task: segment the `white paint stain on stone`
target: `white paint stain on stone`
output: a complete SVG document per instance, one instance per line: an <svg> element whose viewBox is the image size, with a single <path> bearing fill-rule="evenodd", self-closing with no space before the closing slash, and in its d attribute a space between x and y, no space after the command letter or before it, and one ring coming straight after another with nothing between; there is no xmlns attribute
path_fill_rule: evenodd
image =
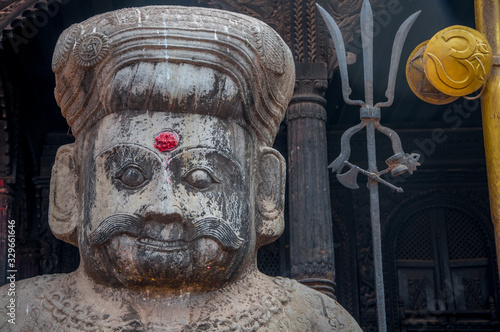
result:
<svg viewBox="0 0 500 332"><path fill-rule="evenodd" d="M164 36L165 56L165 65L166 79L169 80L171 79L170 74L170 72L168 62L169 58L168 51L167 32L166 16L167 16L164 12L162 15L164 31Z"/></svg>
<svg viewBox="0 0 500 332"><path fill-rule="evenodd" d="M138 17L138 27L142 27L141 13L140 9L136 8L137 13Z"/></svg>
<svg viewBox="0 0 500 332"><path fill-rule="evenodd" d="M165 165L164 169L166 170L166 182L170 185L172 185L171 171L169 170L171 161L171 154L169 153L168 152L165 156Z"/></svg>

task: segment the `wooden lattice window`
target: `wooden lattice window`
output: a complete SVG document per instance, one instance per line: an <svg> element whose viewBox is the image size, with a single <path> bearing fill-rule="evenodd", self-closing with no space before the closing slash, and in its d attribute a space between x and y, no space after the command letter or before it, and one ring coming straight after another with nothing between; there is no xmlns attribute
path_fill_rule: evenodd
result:
<svg viewBox="0 0 500 332"><path fill-rule="evenodd" d="M481 226L481 220L463 208L448 206L430 206L415 211L403 220L394 242L394 254L402 331L444 331L448 330L459 331L496 331L497 324L496 293L492 270L496 266L491 256L491 239Z"/></svg>

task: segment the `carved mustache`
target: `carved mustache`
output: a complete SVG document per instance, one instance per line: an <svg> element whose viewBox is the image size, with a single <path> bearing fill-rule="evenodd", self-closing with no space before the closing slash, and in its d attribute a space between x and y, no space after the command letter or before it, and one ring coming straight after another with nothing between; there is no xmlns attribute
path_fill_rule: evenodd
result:
<svg viewBox="0 0 500 332"><path fill-rule="evenodd" d="M188 231L188 236L187 241L193 241L203 237L208 237L217 241L224 249L233 251L239 249L244 242L227 222L221 218L211 217L207 217L196 220L192 223L192 231ZM102 245L110 240L115 234L122 233L140 237L143 224L142 218L134 215L124 214L116 214L106 218L100 223L98 227L89 234L88 238L91 244L95 246Z"/></svg>

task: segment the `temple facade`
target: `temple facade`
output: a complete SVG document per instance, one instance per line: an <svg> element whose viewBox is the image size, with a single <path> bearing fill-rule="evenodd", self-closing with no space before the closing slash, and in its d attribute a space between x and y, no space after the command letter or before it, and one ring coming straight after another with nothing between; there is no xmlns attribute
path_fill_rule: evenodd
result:
<svg viewBox="0 0 500 332"><path fill-rule="evenodd" d="M275 242L261 248L258 255L258 268L267 275L291 277L336 299L357 321L364 331L378 331L369 202L366 177L358 177L359 190L344 188L326 167L339 155L342 132L359 122L359 109L343 102L336 53L325 24L315 6L316 2L326 9L339 25L345 42L354 98L363 98L363 57L359 27L361 1L259 0L119 1L107 0L0 0L0 109L0 286L8 282L9 220L15 220L15 268L18 280L44 274L72 272L79 266L78 249L53 237L48 225L49 188L51 172L58 147L75 140L54 99L55 78L51 68L52 56L58 37L63 30L94 15L121 8L160 4L218 8L249 15L265 22L278 32L293 53L296 71L295 92L273 146L287 159L287 184L284 234ZM498 331L500 327L500 290L493 224L491 220L480 101L460 98L447 105L430 105L417 98L406 83L405 64L413 49L445 27L457 24L474 27L474 4L470 1L371 0L374 13L374 93L383 100L389 70L390 52L397 28L413 11L422 10L404 45L395 91L395 102L390 108L382 110L381 123L398 132L406 152L419 153L421 166L412 176L383 176L386 180L404 189L403 193L380 187L380 213L388 331ZM351 162L367 168L366 135L358 134L351 141ZM376 145L380 168L392 154L390 141L380 134Z"/></svg>

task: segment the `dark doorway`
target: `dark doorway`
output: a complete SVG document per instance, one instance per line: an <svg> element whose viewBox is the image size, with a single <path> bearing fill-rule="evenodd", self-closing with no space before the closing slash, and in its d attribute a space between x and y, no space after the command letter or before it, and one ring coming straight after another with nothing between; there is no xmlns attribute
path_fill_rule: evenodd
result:
<svg viewBox="0 0 500 332"><path fill-rule="evenodd" d="M401 223L393 244L394 252L395 284L399 300L397 304L400 318L400 331L497 331L498 325L497 308L497 285L494 271L495 261L492 251L492 240L481 219L472 212L462 206L428 204L412 211Z"/></svg>

